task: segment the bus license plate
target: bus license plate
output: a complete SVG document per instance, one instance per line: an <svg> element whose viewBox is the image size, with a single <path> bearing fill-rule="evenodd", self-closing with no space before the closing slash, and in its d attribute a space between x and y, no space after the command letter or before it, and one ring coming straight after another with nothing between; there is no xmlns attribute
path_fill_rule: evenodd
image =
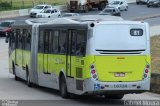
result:
<svg viewBox="0 0 160 106"><path fill-rule="evenodd" d="M125 77L125 73L121 72L118 72L113 74L115 75L113 76L118 77Z"/></svg>
<svg viewBox="0 0 160 106"><path fill-rule="evenodd" d="M114 84L114 88L127 88L127 84Z"/></svg>

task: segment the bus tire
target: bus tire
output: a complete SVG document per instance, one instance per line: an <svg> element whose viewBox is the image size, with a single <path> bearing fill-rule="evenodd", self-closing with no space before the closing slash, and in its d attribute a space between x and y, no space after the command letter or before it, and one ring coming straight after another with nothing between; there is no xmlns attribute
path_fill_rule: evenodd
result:
<svg viewBox="0 0 160 106"><path fill-rule="evenodd" d="M124 95L105 95L105 98L108 99L122 99Z"/></svg>
<svg viewBox="0 0 160 106"><path fill-rule="evenodd" d="M66 81L64 75L63 75L61 76L60 77L60 86L59 84L60 88L60 93L62 98L69 98L69 94L67 90L67 86Z"/></svg>
<svg viewBox="0 0 160 106"><path fill-rule="evenodd" d="M28 67L26 67L26 82L28 86L28 87L32 87L32 85L29 73Z"/></svg>
<svg viewBox="0 0 160 106"><path fill-rule="evenodd" d="M13 73L15 76L15 80L18 81L19 81L19 76L18 78L16 74L15 65L13 61L12 63L12 69Z"/></svg>

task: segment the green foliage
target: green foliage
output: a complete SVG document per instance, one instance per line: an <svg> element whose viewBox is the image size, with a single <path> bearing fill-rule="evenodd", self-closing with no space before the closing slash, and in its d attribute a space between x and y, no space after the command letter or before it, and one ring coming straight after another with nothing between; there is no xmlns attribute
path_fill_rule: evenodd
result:
<svg viewBox="0 0 160 106"><path fill-rule="evenodd" d="M7 10L12 8L12 4L8 2L4 1L2 2L0 2L0 11Z"/></svg>
<svg viewBox="0 0 160 106"><path fill-rule="evenodd" d="M12 6L12 4L8 2L0 2L0 7L3 8L1 7L6 8L11 8Z"/></svg>
<svg viewBox="0 0 160 106"><path fill-rule="evenodd" d="M12 10L21 9L31 8L36 5L39 4L44 4L57 5L61 5L66 3L66 0L0 0L0 11Z"/></svg>

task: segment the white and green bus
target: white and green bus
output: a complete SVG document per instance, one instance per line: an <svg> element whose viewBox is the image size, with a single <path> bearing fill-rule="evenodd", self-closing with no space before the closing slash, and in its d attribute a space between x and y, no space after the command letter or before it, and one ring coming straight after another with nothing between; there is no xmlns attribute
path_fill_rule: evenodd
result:
<svg viewBox="0 0 160 106"><path fill-rule="evenodd" d="M144 22L130 21L126 21L121 18L112 16L89 16L82 16L66 18L52 19L42 22L38 19L34 20L28 20L15 23L12 27L12 32L9 38L9 62L10 72L14 74L16 80L23 79L27 81L28 86L35 84L37 85L55 89L60 90L61 96L66 99L70 94L85 95L103 95L107 98L114 98L121 99L125 94L132 93L141 93L146 91L150 89L151 64L150 55L150 44L149 25Z"/></svg>

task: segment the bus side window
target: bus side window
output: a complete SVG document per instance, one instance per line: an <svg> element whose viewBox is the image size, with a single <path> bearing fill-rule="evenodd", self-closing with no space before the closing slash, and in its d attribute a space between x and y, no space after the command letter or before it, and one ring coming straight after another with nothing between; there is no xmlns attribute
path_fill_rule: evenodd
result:
<svg viewBox="0 0 160 106"><path fill-rule="evenodd" d="M76 47L76 55L80 56L84 56L85 55L86 41L86 31L84 30L78 30L77 33Z"/></svg>
<svg viewBox="0 0 160 106"><path fill-rule="evenodd" d="M27 50L26 49L26 42L28 31L27 29L23 29L23 36L22 34L23 40L23 49Z"/></svg>
<svg viewBox="0 0 160 106"><path fill-rule="evenodd" d="M19 48L20 46L20 42L21 38L20 37L20 29L16 29L16 48Z"/></svg>
<svg viewBox="0 0 160 106"><path fill-rule="evenodd" d="M53 47L52 51L53 50L52 52L56 54L58 53L58 49L59 35L59 31L58 30L54 30L53 33L53 39L52 46L53 44L52 48Z"/></svg>
<svg viewBox="0 0 160 106"><path fill-rule="evenodd" d="M60 31L59 42L59 46L58 44L59 48L59 53L61 54L65 54L66 52L66 34L67 34L66 30L62 30Z"/></svg>
<svg viewBox="0 0 160 106"><path fill-rule="evenodd" d="M50 29L46 29L44 32L43 36L44 38L44 53L45 53L49 54L52 50L51 46L52 42L52 31Z"/></svg>
<svg viewBox="0 0 160 106"><path fill-rule="evenodd" d="M31 50L31 33L27 33L26 44L26 46L27 50Z"/></svg>
<svg viewBox="0 0 160 106"><path fill-rule="evenodd" d="M43 43L43 31L40 31L39 37L38 50L39 53L43 53L44 49L43 51L44 46Z"/></svg>
<svg viewBox="0 0 160 106"><path fill-rule="evenodd" d="M15 45L16 41L15 43L16 37L15 38L16 35L15 30L12 30L10 37L10 42L9 43L12 50L15 49Z"/></svg>
<svg viewBox="0 0 160 106"><path fill-rule="evenodd" d="M76 31L74 30L70 33L72 33L72 37L71 41L72 39L71 44L71 55L75 55L76 53Z"/></svg>
<svg viewBox="0 0 160 106"><path fill-rule="evenodd" d="M49 44L49 49L48 53L51 54L53 50L51 49L53 49L52 45L53 47L52 43L53 39L52 32L50 29L49 38L48 36L49 40L48 42Z"/></svg>
<svg viewBox="0 0 160 106"><path fill-rule="evenodd" d="M44 36L43 34L44 38L44 53L48 53L49 51L49 36L50 32L48 31L44 31Z"/></svg>
<svg viewBox="0 0 160 106"><path fill-rule="evenodd" d="M22 44L23 40L22 36L22 32L20 30L19 37L19 49L22 49Z"/></svg>

